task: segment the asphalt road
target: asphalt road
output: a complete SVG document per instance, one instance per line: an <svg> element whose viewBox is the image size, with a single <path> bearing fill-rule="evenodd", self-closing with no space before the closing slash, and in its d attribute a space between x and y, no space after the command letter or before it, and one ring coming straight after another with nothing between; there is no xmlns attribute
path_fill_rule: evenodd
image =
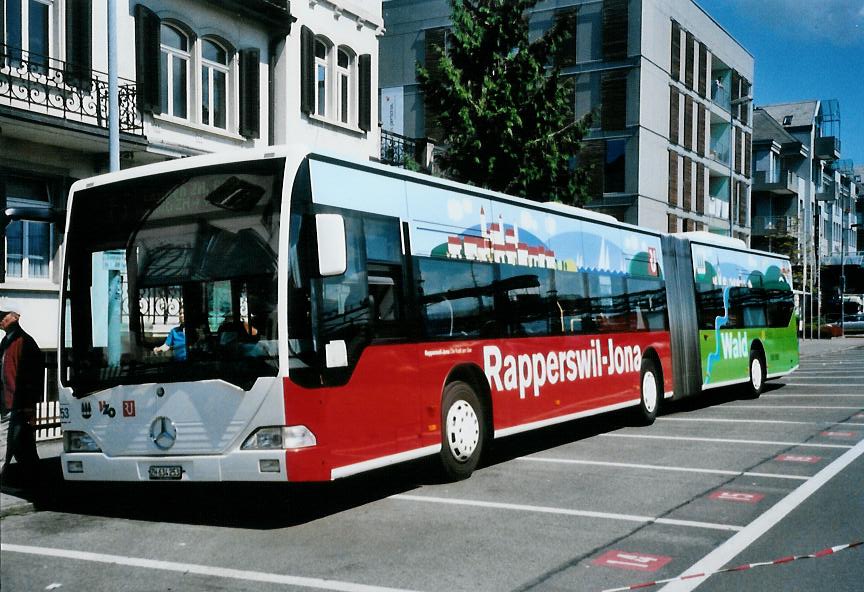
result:
<svg viewBox="0 0 864 592"><path fill-rule="evenodd" d="M583 420L502 440L471 479L456 483L436 483L429 462L422 461L329 484L274 487L250 486L100 486L62 483L56 458L45 462L46 482L32 512L3 517L0 580L4 591L333 590L380 592L390 589L425 591L598 591L812 553L864 539L864 347L804 357L797 373L771 384L759 400L739 399L736 390L712 391L700 400L667 408L652 427L636 427L625 412ZM860 591L864 580L863 546L820 556L680 581L646 589L718 591L745 590Z"/></svg>

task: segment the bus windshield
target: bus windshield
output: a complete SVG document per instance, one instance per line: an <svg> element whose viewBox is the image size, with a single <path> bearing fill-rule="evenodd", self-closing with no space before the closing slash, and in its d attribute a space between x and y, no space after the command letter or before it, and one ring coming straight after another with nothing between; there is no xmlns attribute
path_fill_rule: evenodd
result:
<svg viewBox="0 0 864 592"><path fill-rule="evenodd" d="M277 375L277 263L280 207L284 161L275 159L199 168L83 189L74 195L67 238L62 333L62 380L79 396L120 384L222 379L248 390L258 377Z"/></svg>

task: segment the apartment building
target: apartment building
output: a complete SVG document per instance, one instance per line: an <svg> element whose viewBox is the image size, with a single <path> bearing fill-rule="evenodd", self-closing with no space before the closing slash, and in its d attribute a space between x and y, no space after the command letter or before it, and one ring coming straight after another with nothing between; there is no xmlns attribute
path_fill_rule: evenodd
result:
<svg viewBox="0 0 864 592"><path fill-rule="evenodd" d="M856 183L853 162L841 159L840 110L837 100L808 100L779 104L757 106L753 113L753 162L754 174L752 194L752 247L789 254L796 269L796 289L806 296L802 304L802 314L808 321L820 315L820 303L831 301L832 294L827 293L822 281L827 267L836 266L839 270L841 254L851 255L858 250L859 231L855 226L860 185ZM833 289L838 280L828 286Z"/></svg>
<svg viewBox="0 0 864 592"><path fill-rule="evenodd" d="M378 39L384 30L380 3L343 0L146 0L117 0L117 41L121 168L178 157L291 142L303 143L312 149L333 150L360 158L378 157L377 93L372 92L372 80L377 80ZM108 170L108 49L107 0L4 0L0 33L0 216L0 308L20 310L24 325L46 351L56 350L60 265L58 254L63 238L67 190L73 181Z"/></svg>
<svg viewBox="0 0 864 592"><path fill-rule="evenodd" d="M618 219L664 231L705 230L749 239L750 150L752 133L750 100L755 59L726 31L692 0L550 0L539 2L529 14L532 35L539 36L565 14L575 13L574 37L561 61L563 75L572 87L576 117L594 112L594 126L579 158L593 169L590 207L613 215ZM386 32L381 41L380 86L384 111L381 118L384 128L409 137L440 139L430 121L434 121L416 79L416 65L435 59L439 47L446 48L450 25L449 3L445 0L390 0L383 5Z"/></svg>

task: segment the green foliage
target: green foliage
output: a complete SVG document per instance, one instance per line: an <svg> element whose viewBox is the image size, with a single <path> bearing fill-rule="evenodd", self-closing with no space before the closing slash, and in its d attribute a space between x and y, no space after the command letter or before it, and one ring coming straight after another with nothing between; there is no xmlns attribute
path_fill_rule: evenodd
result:
<svg viewBox="0 0 864 592"><path fill-rule="evenodd" d="M574 163L590 121L589 116L577 121L574 117L574 87L562 80L556 57L576 27L572 16L560 19L546 34L529 43L527 10L535 5L538 0L452 0L452 29L446 52L441 47L438 68L418 68L418 78L429 103L437 114L447 151L438 161L447 175L460 181L541 201L552 200L578 205L587 202L586 171L576 171Z"/></svg>

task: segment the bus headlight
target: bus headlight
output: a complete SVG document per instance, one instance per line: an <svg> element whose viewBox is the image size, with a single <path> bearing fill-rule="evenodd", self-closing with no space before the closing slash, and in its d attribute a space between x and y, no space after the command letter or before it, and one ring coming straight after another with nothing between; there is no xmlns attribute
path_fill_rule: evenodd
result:
<svg viewBox="0 0 864 592"><path fill-rule="evenodd" d="M297 449L314 446L318 443L315 436L306 426L271 426L259 428L248 437L240 448L245 450Z"/></svg>
<svg viewBox="0 0 864 592"><path fill-rule="evenodd" d="M64 434L64 452L71 453L90 453L101 452L101 449L92 436L85 432L75 431L66 431Z"/></svg>

